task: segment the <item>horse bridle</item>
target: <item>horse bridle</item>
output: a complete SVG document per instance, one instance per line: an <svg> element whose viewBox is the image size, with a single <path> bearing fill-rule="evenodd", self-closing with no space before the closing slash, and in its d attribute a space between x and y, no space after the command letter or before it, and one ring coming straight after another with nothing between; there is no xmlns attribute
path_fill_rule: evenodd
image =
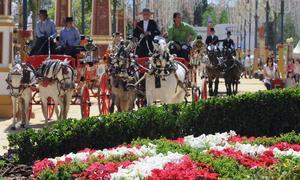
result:
<svg viewBox="0 0 300 180"><path fill-rule="evenodd" d="M8 85L7 89L11 90L10 91L10 95L16 98L20 97L26 88L27 87L21 84L19 87L14 87L11 82L12 82L11 77L11 75L17 75L23 77L23 74L18 72L16 72L18 73L14 72L9 75L10 77L11 78L6 78L5 81L6 81ZM16 94L15 95L14 90L18 90L18 93Z"/></svg>

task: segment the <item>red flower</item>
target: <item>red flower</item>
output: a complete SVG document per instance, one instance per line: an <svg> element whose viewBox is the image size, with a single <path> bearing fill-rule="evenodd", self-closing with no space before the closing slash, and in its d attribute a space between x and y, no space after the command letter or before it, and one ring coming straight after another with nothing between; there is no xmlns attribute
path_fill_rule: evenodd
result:
<svg viewBox="0 0 300 180"><path fill-rule="evenodd" d="M298 144L290 144L286 142L282 142L278 143L270 147L270 149L272 149L277 148L282 151L286 151L290 149L293 149L295 151L300 152L300 145Z"/></svg>
<svg viewBox="0 0 300 180"><path fill-rule="evenodd" d="M181 163L167 163L162 170L160 169L156 169L152 170L152 173L150 177L147 178L150 180L154 180L158 179L163 180L174 179L178 179L180 176L180 179L185 179L192 180L201 178L206 179L217 179L218 175L211 170L211 168L205 168L209 166L208 165L203 163L197 163L191 160L191 158L187 156L184 156ZM203 169L202 165L203 166L205 167Z"/></svg>
<svg viewBox="0 0 300 180"><path fill-rule="evenodd" d="M54 168L55 167L54 163L46 158L41 161L37 161L35 162L33 168L32 166L34 177L40 176L39 175L40 173L45 170Z"/></svg>
<svg viewBox="0 0 300 180"><path fill-rule="evenodd" d="M245 154L244 154L240 151L236 151L232 149L228 148L225 149L221 151L217 150L211 150L210 153L217 157L223 156L230 157L236 160L241 164L249 168L266 167L268 167L276 163L277 163L277 161L272 151L270 150L266 151L261 155L260 155L257 157L253 157L249 155Z"/></svg>
<svg viewBox="0 0 300 180"><path fill-rule="evenodd" d="M125 162L117 163L110 162L104 165L98 162L96 162L92 164L84 171L78 174L74 174L73 177L77 177L79 179L86 179L95 180L102 179L107 180L105 179L110 179L110 174L116 172L117 172L119 166L125 168L131 164L133 163L129 161L123 161Z"/></svg>
<svg viewBox="0 0 300 180"><path fill-rule="evenodd" d="M180 144L184 144L184 138L178 138L174 140L169 140L167 141L175 143Z"/></svg>
<svg viewBox="0 0 300 180"><path fill-rule="evenodd" d="M235 143L239 142L240 143L246 142L244 141L252 142L257 138L253 137L248 137L250 138L243 136L242 137L239 135L235 135L237 136L232 136L227 140L230 142Z"/></svg>

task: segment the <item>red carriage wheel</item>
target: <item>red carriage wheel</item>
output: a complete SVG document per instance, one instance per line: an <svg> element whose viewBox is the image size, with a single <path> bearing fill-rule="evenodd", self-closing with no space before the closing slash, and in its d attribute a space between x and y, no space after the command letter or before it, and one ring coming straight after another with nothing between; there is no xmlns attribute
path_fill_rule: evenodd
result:
<svg viewBox="0 0 300 180"><path fill-rule="evenodd" d="M207 99L207 83L205 78L203 79L202 80L202 89L201 93L202 91L201 98L205 100Z"/></svg>
<svg viewBox="0 0 300 180"><path fill-rule="evenodd" d="M109 77L107 73L106 73L104 74L103 74L100 81L100 85L98 91L98 103L99 111L101 115L107 115L110 111L110 104L111 106L110 99L110 94L109 81Z"/></svg>
<svg viewBox="0 0 300 180"><path fill-rule="evenodd" d="M98 97L99 89L100 85L100 81L98 80L93 80L91 86L91 88L90 89L93 97Z"/></svg>
<svg viewBox="0 0 300 180"><path fill-rule="evenodd" d="M50 97L48 97L47 100L47 108L48 114L47 112L48 117L47 117L49 121L53 116L55 107L54 100Z"/></svg>
<svg viewBox="0 0 300 180"><path fill-rule="evenodd" d="M81 96L80 102L81 100L81 112L82 118L88 118L90 114L90 99L89 90L87 85L84 85L81 89L80 98Z"/></svg>

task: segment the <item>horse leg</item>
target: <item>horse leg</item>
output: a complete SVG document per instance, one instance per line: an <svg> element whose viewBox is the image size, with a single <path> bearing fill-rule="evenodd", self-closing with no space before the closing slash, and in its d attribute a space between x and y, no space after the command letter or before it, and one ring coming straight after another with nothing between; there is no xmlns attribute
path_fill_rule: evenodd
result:
<svg viewBox="0 0 300 180"><path fill-rule="evenodd" d="M45 119L45 123L47 127L48 125L48 114L47 105L48 107L47 102L47 98L41 98L42 111Z"/></svg>
<svg viewBox="0 0 300 180"><path fill-rule="evenodd" d="M216 78L215 82L214 95L215 96L219 95L218 94L218 88L219 82L219 78Z"/></svg>
<svg viewBox="0 0 300 180"><path fill-rule="evenodd" d="M212 85L213 87L213 82L210 78L208 82L209 86L209 96L213 96L213 92Z"/></svg>
<svg viewBox="0 0 300 180"><path fill-rule="evenodd" d="M17 101L15 97L12 97L13 112L13 122L11 128L11 130L16 130L16 125L15 127L16 121L16 107L17 109L16 105L17 107L17 102L15 101Z"/></svg>
<svg viewBox="0 0 300 180"><path fill-rule="evenodd" d="M65 108L63 119L67 119L68 111L69 113L70 103L72 98L72 94L71 93L67 93L65 96L64 100L64 104Z"/></svg>
<svg viewBox="0 0 300 180"><path fill-rule="evenodd" d="M19 112L21 120L21 128L25 128L26 120L25 121L26 116L25 105L25 103L23 96L21 99L20 97L19 106Z"/></svg>

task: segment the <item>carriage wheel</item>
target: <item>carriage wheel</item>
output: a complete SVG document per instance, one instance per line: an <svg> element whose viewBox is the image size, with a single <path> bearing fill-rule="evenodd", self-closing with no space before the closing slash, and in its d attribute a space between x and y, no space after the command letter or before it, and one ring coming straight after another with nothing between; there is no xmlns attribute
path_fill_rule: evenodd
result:
<svg viewBox="0 0 300 180"><path fill-rule="evenodd" d="M100 85L100 81L98 80L93 80L91 86L91 92L93 97L98 97L99 89Z"/></svg>
<svg viewBox="0 0 300 180"><path fill-rule="evenodd" d="M101 115L105 115L109 114L110 110L111 103L110 102L110 93L109 82L109 78L107 73L104 73L101 78L99 87L98 92L98 104L99 112Z"/></svg>
<svg viewBox="0 0 300 180"><path fill-rule="evenodd" d="M81 89L80 95L81 99L80 98L81 106L81 112L82 118L88 118L90 114L90 108L91 104L90 101L89 90L87 85L84 85Z"/></svg>
<svg viewBox="0 0 300 180"><path fill-rule="evenodd" d="M203 79L202 80L202 89L201 93L202 91L201 98L205 100L207 99L207 83L205 78Z"/></svg>
<svg viewBox="0 0 300 180"><path fill-rule="evenodd" d="M53 116L55 107L54 100L50 97L48 97L47 100L47 105L48 117L47 117L49 121Z"/></svg>

